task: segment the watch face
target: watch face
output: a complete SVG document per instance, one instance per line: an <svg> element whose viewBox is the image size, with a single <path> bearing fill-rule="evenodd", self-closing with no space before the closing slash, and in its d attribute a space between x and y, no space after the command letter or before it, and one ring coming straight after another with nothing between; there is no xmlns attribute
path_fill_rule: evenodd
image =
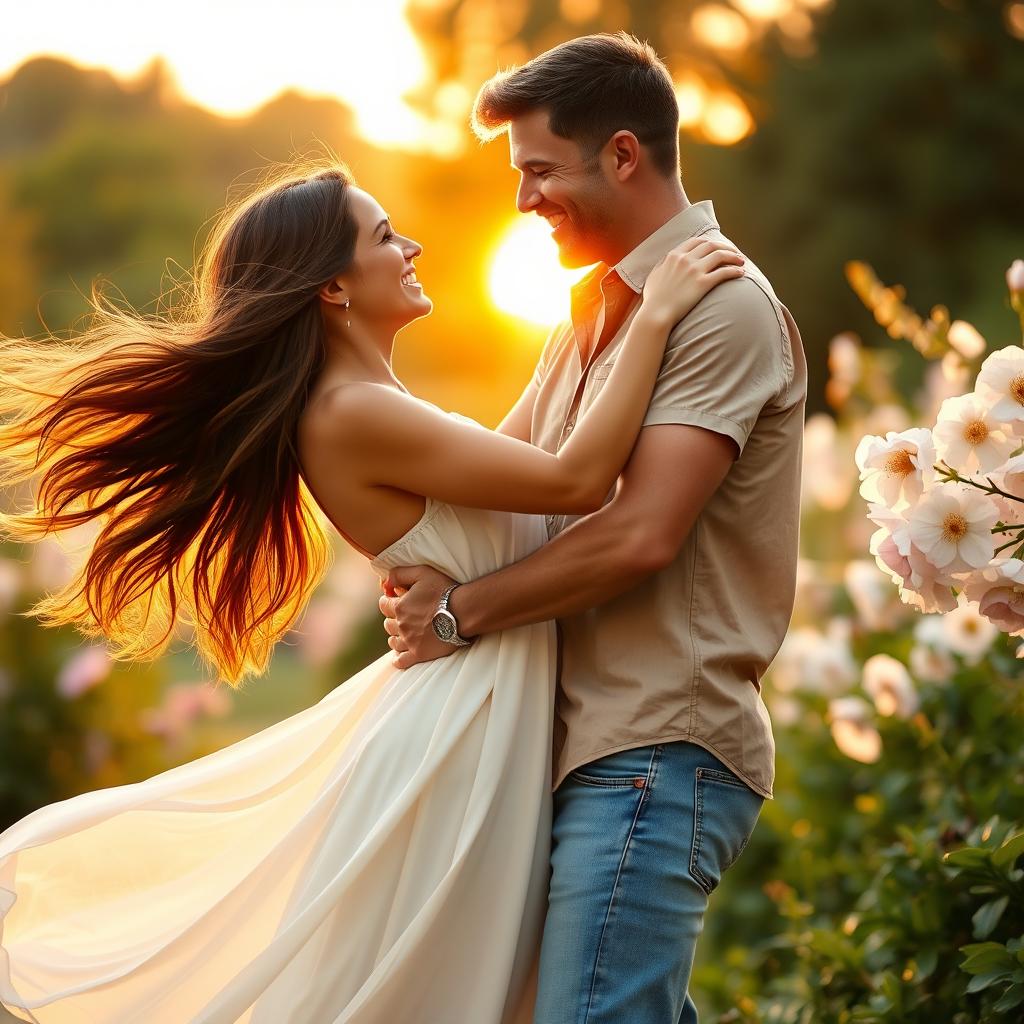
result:
<svg viewBox="0 0 1024 1024"><path fill-rule="evenodd" d="M449 641L456 635L456 624L453 616L446 612L439 612L434 617L432 621L433 630L438 638L444 641Z"/></svg>

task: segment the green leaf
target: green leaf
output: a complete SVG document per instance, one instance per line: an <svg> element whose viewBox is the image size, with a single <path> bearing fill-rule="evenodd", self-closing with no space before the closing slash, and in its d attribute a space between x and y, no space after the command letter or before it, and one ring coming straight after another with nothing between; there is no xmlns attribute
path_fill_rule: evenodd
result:
<svg viewBox="0 0 1024 1024"><path fill-rule="evenodd" d="M974 934L976 938L983 939L990 935L1004 912L1009 900L1008 894L999 898L985 903L973 914L972 919L974 926Z"/></svg>
<svg viewBox="0 0 1024 1024"><path fill-rule="evenodd" d="M991 854L988 850L972 847L966 847L945 854L944 861L947 865L963 868L979 868L988 862Z"/></svg>
<svg viewBox="0 0 1024 1024"><path fill-rule="evenodd" d="M1024 985L1014 985L1009 988L998 1001L994 1004L993 1009L998 1012L1002 1012L1013 1008L1024 1002Z"/></svg>
<svg viewBox="0 0 1024 1024"><path fill-rule="evenodd" d="M1019 833L1006 841L992 856L993 863L999 867L1005 867L1012 866L1019 856L1024 855L1024 833Z"/></svg>
<svg viewBox="0 0 1024 1024"><path fill-rule="evenodd" d="M902 989L900 981L892 972L886 971L883 975L881 980L880 987L881 992L891 1001L894 1007L900 1007L902 1002Z"/></svg>
<svg viewBox="0 0 1024 1024"><path fill-rule="evenodd" d="M917 981L921 981L931 976L936 968L938 960L938 950L935 948L929 948L921 951L917 959L918 971Z"/></svg>
<svg viewBox="0 0 1024 1024"><path fill-rule="evenodd" d="M987 988L997 982L1005 980L1012 976L1013 972L1012 969L1002 968L997 970L975 975L970 980L966 989L966 993L974 993Z"/></svg>
<svg viewBox="0 0 1024 1024"><path fill-rule="evenodd" d="M983 943L974 945L974 950L961 965L961 969L971 974L980 974L994 971L998 968L1016 966L1012 957L1002 945L997 943ZM972 947L962 947L963 952Z"/></svg>

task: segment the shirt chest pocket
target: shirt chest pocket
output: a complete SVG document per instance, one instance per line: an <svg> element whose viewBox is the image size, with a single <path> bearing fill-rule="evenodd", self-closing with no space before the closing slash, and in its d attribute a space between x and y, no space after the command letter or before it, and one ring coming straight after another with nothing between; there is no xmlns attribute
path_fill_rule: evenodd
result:
<svg viewBox="0 0 1024 1024"><path fill-rule="evenodd" d="M590 370L583 394L583 406L591 404L605 384L614 365L614 359L612 362L594 367Z"/></svg>

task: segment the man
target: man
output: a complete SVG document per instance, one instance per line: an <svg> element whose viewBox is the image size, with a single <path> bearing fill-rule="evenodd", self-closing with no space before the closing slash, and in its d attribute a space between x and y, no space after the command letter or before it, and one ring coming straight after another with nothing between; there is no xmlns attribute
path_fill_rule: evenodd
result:
<svg viewBox="0 0 1024 1024"><path fill-rule="evenodd" d="M551 878L541 957L535 1024L692 1024L698 1017L687 986L709 896L745 846L774 781L774 739L759 684L788 627L794 599L806 370L798 326L748 257L743 277L717 285L672 331L654 394L632 457L602 509L587 516L549 515L549 543L524 560L479 580L455 582L425 566L393 571L380 604L400 668L451 653L460 639L554 617L559 627ZM556 452L604 383L651 269L670 248L696 235L723 240L710 200L690 204L679 178L677 105L669 73L650 47L622 32L574 39L486 82L475 101L474 127L483 139L508 131L512 163L521 173L517 207L547 218L565 266L597 266L573 290L571 320L552 331L532 380L499 430Z"/></svg>

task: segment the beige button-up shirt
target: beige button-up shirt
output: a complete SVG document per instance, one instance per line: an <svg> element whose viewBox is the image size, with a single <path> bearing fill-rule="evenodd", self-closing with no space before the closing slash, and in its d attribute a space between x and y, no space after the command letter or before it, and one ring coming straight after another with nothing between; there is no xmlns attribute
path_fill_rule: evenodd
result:
<svg viewBox="0 0 1024 1024"><path fill-rule="evenodd" d="M798 550L800 475L807 368L797 325L760 270L747 258L744 276L714 287L672 331L644 424L692 424L732 437L740 452L721 485L707 502L672 563L606 604L560 621L553 783L556 788L570 771L600 757L629 748L688 739L712 752L762 797L773 798L775 747L770 719L761 695L760 679L781 645L792 615ZM656 230L612 269L600 264L573 288L572 318L550 334L531 384L536 396L531 432L533 444L555 453L605 382L641 296L646 276L668 250L696 234L723 240L710 200L693 204ZM549 538L582 517L572 515L547 516ZM665 466L665 473L686 473L686 465Z"/></svg>

